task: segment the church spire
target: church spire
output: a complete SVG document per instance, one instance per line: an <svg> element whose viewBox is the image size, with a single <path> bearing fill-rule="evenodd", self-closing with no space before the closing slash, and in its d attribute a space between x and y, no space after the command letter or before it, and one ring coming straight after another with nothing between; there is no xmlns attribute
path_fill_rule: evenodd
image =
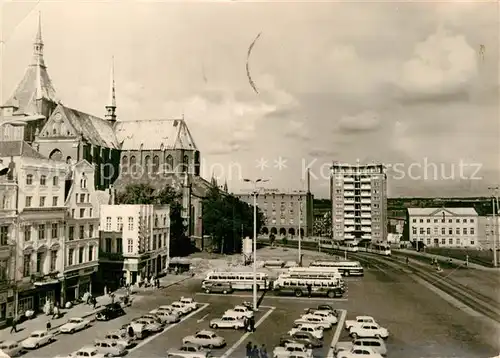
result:
<svg viewBox="0 0 500 358"><path fill-rule="evenodd" d="M38 21L38 27L35 39L33 45L33 61L32 65L45 67L45 65L43 55L43 48L44 46L42 38L42 29L41 16L41 12L39 12Z"/></svg>
<svg viewBox="0 0 500 358"><path fill-rule="evenodd" d="M116 120L116 97L115 90L114 67L114 55L112 58L110 77L110 80L109 97L107 105L105 106L106 110L106 113L105 118L109 121L114 123Z"/></svg>

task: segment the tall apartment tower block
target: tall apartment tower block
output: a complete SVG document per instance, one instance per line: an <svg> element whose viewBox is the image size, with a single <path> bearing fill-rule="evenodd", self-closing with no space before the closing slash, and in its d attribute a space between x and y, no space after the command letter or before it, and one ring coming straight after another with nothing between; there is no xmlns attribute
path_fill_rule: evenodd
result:
<svg viewBox="0 0 500 358"><path fill-rule="evenodd" d="M332 209L332 239L358 242L363 241L380 242L387 240L387 179L385 167L380 164L359 165L339 164L332 164L330 190Z"/></svg>

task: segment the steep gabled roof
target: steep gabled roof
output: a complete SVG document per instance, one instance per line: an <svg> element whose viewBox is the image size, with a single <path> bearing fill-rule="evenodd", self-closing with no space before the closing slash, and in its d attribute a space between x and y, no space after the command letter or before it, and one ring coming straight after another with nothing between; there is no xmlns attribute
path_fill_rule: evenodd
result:
<svg viewBox="0 0 500 358"><path fill-rule="evenodd" d="M54 111L53 115L57 114L59 108L64 114L71 126L89 142L94 145L110 148L119 148L119 144L111 123L105 120L92 115L61 105L59 105Z"/></svg>
<svg viewBox="0 0 500 358"><path fill-rule="evenodd" d="M34 149L27 143L23 141L0 141L0 157L27 157L37 159L48 159Z"/></svg>
<svg viewBox="0 0 500 358"><path fill-rule="evenodd" d="M117 138L121 145L121 150L137 150L141 148L144 150L157 150L161 148L170 149L197 150L195 143L191 135L186 123L183 119L155 119L151 120L118 121L115 125L115 131Z"/></svg>

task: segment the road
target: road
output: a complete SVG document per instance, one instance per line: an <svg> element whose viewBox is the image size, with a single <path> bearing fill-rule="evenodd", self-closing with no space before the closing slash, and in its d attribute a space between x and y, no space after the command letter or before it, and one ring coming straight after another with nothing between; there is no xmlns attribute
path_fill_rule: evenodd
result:
<svg viewBox="0 0 500 358"><path fill-rule="evenodd" d="M241 331L217 330L227 341L227 346L223 349L213 351L216 357L244 357L244 345L249 341L259 346L265 345L270 354L281 336L286 333L304 310L322 303L328 303L339 309L346 309L348 320L358 315L373 315L380 324L388 329L391 335L387 341L389 357L455 357L472 358L491 357L498 354L500 347L493 330L478 318L470 316L451 305L431 291L415 282L406 272L374 263L362 278L348 278L348 297L334 300L285 297L275 296L269 293L264 296L256 319L258 326L255 333L249 334ZM223 296L199 293L200 280L192 279L168 289L153 292L128 310L128 315L109 322L97 322L89 329L70 336L59 336L57 341L36 351L28 352L25 357L52 357L69 353L81 347L92 343L96 339L128 322L133 318L160 305L169 303L184 295L193 297L205 307L180 323L169 328L157 336L147 339L129 352L128 357L165 357L167 349L179 347L183 337L208 327L210 319L217 317L234 305L246 300L251 301L251 292L246 292ZM327 357L331 341L336 331L335 327L326 333L323 348L315 350L315 357ZM348 340L347 332L339 326L340 341Z"/></svg>

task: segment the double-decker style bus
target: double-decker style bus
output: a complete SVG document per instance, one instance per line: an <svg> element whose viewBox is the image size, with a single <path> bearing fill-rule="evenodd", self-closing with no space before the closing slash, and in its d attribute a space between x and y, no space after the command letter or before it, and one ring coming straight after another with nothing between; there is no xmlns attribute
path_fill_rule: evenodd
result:
<svg viewBox="0 0 500 358"><path fill-rule="evenodd" d="M358 261L315 261L310 264L309 268L310 267L332 268L336 268L344 276L364 276L364 269Z"/></svg>
<svg viewBox="0 0 500 358"><path fill-rule="evenodd" d="M208 286L212 284L221 282L230 283L233 290L249 290L253 289L254 277L253 272L232 272L216 271L208 272L205 278L202 283L202 289L204 289ZM260 272L256 272L256 276L257 290L263 290L268 288L270 280L268 274Z"/></svg>
<svg viewBox="0 0 500 358"><path fill-rule="evenodd" d="M278 295L294 295L297 297L308 296L308 284L311 288L311 296L333 298L338 297L342 297L344 290L340 285L338 279L332 278L307 278L289 277L289 275L281 275L274 281L273 285L274 293Z"/></svg>

